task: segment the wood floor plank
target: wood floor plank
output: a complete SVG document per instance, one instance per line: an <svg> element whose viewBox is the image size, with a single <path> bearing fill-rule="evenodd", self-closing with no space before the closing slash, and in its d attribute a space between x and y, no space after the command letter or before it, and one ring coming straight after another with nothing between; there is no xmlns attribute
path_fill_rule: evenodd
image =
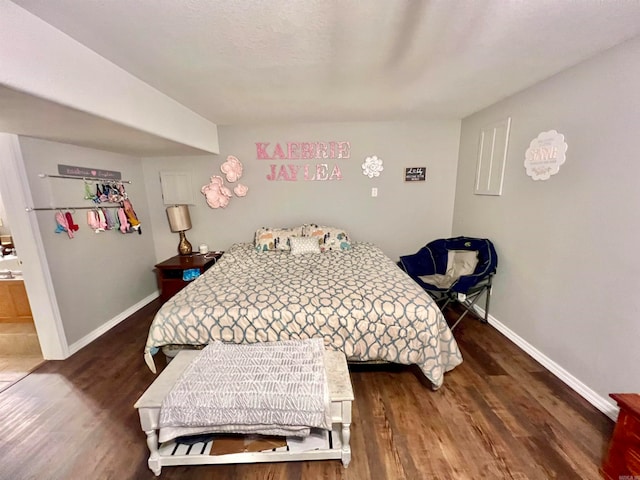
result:
<svg viewBox="0 0 640 480"><path fill-rule="evenodd" d="M352 461L346 470L338 460L242 465L163 467L161 479L270 479L274 480L443 479L595 479L613 428L613 423L491 327L468 317L455 329L465 362L445 376L445 384L434 392L416 368L397 366L350 366L355 395L351 441ZM161 304L156 300L65 361L46 362L26 377L0 392L0 480L31 479L156 479L147 466L148 450L133 403L156 377L144 364L142 352L150 322ZM165 366L164 358L155 358L159 371Z"/></svg>
<svg viewBox="0 0 640 480"><path fill-rule="evenodd" d="M539 415L540 418L552 418L567 436L571 437L573 443L580 447L585 453L593 456L601 454L608 442L604 438L593 436L593 429L599 429L603 431L603 422L593 422L588 419L594 416L579 413L583 408L592 411L593 407L583 404L576 403L573 398L570 404L565 401L561 401L561 397L566 397L555 392L566 390L558 387L550 388L549 382L540 382L538 374L519 370L512 366L504 367L511 371L513 377L518 379L529 395L536 400L536 404L543 410ZM606 424L612 425L609 420L605 420Z"/></svg>

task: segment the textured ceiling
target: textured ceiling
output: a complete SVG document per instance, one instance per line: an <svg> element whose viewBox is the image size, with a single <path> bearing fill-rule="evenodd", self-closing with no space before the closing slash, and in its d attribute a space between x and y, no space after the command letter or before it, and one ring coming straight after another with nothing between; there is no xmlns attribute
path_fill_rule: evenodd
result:
<svg viewBox="0 0 640 480"><path fill-rule="evenodd" d="M640 33L640 1L634 0L247 0L18 0L14 2L154 87L218 125L291 122L461 118Z"/></svg>

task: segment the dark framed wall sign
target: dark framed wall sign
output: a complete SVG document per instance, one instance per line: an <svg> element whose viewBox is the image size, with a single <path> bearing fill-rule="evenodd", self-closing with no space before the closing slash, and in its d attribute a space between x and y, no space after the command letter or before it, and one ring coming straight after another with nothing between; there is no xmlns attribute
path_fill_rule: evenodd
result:
<svg viewBox="0 0 640 480"><path fill-rule="evenodd" d="M80 178L85 177L97 178L107 180L121 180L121 172L117 171L114 171L76 166L71 166L60 164L58 164L58 171L59 175L71 176Z"/></svg>
<svg viewBox="0 0 640 480"><path fill-rule="evenodd" d="M426 181L426 167L406 167L404 173L404 182Z"/></svg>

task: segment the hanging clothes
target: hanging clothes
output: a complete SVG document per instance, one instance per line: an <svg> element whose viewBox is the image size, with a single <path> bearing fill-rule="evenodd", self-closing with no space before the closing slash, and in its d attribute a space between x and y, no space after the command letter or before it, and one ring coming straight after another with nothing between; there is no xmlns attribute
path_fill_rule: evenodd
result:
<svg viewBox="0 0 640 480"><path fill-rule="evenodd" d="M79 231L79 227L76 223L75 225L71 212L66 211L65 215L65 219L66 219L69 230L74 231Z"/></svg>
<svg viewBox="0 0 640 480"><path fill-rule="evenodd" d="M123 207L128 220L134 230L138 231L139 234L141 234L141 226L136 214L131 203L129 199L125 199L123 202Z"/></svg>
<svg viewBox="0 0 640 480"><path fill-rule="evenodd" d="M118 216L120 224L120 231L123 233L128 233L130 230L130 226L128 222L126 214L123 207L122 209L122 207L118 209Z"/></svg>
<svg viewBox="0 0 640 480"><path fill-rule="evenodd" d="M59 233L66 232L71 240L74 237L73 231L69 227L67 220L65 216L62 212L56 212L55 218L57 225L55 233Z"/></svg>
<svg viewBox="0 0 640 480"><path fill-rule="evenodd" d="M96 210L96 211L98 218L99 228L103 231L107 230L107 226L106 219L104 213L104 209L100 208Z"/></svg>
<svg viewBox="0 0 640 480"><path fill-rule="evenodd" d="M108 198L106 194L100 189L100 185L96 183L96 196L97 198L96 203L100 203L108 201Z"/></svg>
<svg viewBox="0 0 640 480"><path fill-rule="evenodd" d="M128 198L128 195L125 190L124 184L123 184L119 182L116 184L120 197L120 201L122 201Z"/></svg>
<svg viewBox="0 0 640 480"><path fill-rule="evenodd" d="M112 219L113 227L114 230L119 230L120 228L120 222L118 216L117 210L110 210L110 215Z"/></svg>
<svg viewBox="0 0 640 480"><path fill-rule="evenodd" d="M108 208L103 208L103 212L105 217L107 227L105 228L108 230L112 230L118 227L116 227L116 223L114 219L112 214L112 210Z"/></svg>
<svg viewBox="0 0 640 480"><path fill-rule="evenodd" d="M90 200L96 203L96 196L91 192L90 185L88 182L84 181L85 196L84 197L85 200Z"/></svg>
<svg viewBox="0 0 640 480"><path fill-rule="evenodd" d="M90 228L94 230L95 233L100 233L104 231L104 229L101 224L97 210L93 209L87 211L87 222Z"/></svg>
<svg viewBox="0 0 640 480"><path fill-rule="evenodd" d="M108 201L111 203L120 203L123 199L119 192L117 185L118 184L112 184L109 186Z"/></svg>

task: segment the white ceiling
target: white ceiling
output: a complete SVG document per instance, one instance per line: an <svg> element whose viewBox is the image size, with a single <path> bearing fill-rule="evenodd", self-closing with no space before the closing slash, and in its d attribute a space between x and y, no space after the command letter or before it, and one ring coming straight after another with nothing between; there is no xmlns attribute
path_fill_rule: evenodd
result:
<svg viewBox="0 0 640 480"><path fill-rule="evenodd" d="M464 117L640 33L640 0L202 0L13 0L17 4L195 112L219 125L292 122L459 118Z"/></svg>

